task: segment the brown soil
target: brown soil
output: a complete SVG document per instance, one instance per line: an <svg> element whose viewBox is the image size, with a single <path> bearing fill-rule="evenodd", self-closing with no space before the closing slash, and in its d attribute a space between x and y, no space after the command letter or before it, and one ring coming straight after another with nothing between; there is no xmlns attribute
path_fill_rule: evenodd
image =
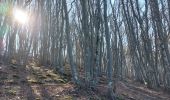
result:
<svg viewBox="0 0 170 100"><path fill-rule="evenodd" d="M39 67L31 66L27 66L15 65L12 64L8 65L1 65L0 68L0 100L107 100L106 95L107 91L107 87L103 81L102 85L99 85L95 91L82 89L78 89L72 82L67 79L64 78L53 70L51 68L43 66ZM123 82L119 81L116 85L116 93L118 97L119 100L170 100L170 95L169 95L161 90L157 91L152 90L148 89L145 85L142 85L138 83L134 83L133 81L129 81Z"/></svg>

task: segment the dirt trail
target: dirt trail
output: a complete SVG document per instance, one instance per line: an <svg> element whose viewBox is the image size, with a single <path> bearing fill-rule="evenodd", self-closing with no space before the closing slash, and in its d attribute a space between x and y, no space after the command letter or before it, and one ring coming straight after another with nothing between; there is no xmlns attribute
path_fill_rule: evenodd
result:
<svg viewBox="0 0 170 100"><path fill-rule="evenodd" d="M117 89L116 88L117 94L121 94L124 98L127 98L127 100L170 100L170 95L168 93L164 92L161 90L158 91L149 89L144 85L139 84L134 82L133 83L131 82L118 82Z"/></svg>

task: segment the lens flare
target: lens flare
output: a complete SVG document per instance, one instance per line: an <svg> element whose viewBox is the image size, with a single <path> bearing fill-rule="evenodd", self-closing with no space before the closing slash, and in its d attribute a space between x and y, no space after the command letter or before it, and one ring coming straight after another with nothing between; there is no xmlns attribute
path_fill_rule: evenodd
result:
<svg viewBox="0 0 170 100"><path fill-rule="evenodd" d="M21 24L26 24L28 21L28 14L22 10L20 9L15 9L13 10L13 14L15 21L16 21Z"/></svg>

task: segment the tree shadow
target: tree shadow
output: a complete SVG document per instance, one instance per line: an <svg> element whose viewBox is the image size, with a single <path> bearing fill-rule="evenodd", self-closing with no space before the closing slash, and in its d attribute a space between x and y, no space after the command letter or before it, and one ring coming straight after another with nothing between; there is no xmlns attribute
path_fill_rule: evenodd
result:
<svg viewBox="0 0 170 100"><path fill-rule="evenodd" d="M44 84L46 83L42 83L42 80L38 77L38 73L42 75L44 74L40 72L36 70L35 71L32 67L31 69L31 72L34 72L35 76L34 74L34 77L37 82L36 84L38 85L39 90L41 97L42 100L54 100L51 96L47 89L45 85ZM43 71L45 70L41 67L40 66L40 70L44 70Z"/></svg>
<svg viewBox="0 0 170 100"><path fill-rule="evenodd" d="M4 72L3 69L2 65L0 65L0 90L3 90L3 86L5 85L5 80L6 80L8 76L7 72ZM3 91L0 91L0 98L3 94Z"/></svg>
<svg viewBox="0 0 170 100"><path fill-rule="evenodd" d="M18 74L22 75L19 80L19 84L21 88L20 93L21 91L21 95L25 96L27 99L28 100L35 100L36 99L36 95L33 90L31 86L31 83L30 85L27 79L28 73L26 69L26 66L18 66L19 68L18 67L19 73Z"/></svg>
<svg viewBox="0 0 170 100"><path fill-rule="evenodd" d="M45 67L39 67L41 68L39 69L44 71L40 72L34 69L30 69L31 67L29 69L25 66L18 65L14 65L10 64L11 65L4 65L5 67L5 71L7 72L2 73L1 69L0 72L0 79L4 77L4 81L5 80L7 76L8 78L10 75L10 80L13 80L10 82L5 82L1 80L0 83L0 89L3 91L0 91L0 97L3 97L6 95L6 97L10 96L11 95L6 94L4 96L4 94L3 90L7 89L8 86L10 88L8 89L13 89L14 87L18 87L16 91L17 92L16 95L11 96L12 97L17 97L17 96L22 100L24 99L29 100L34 100L38 99L43 100L56 100L56 98L51 96L53 96L53 93L49 92L52 91L47 89L49 89L46 81L43 83L41 78L40 78L38 74L43 75L44 75L45 69L47 70L51 70L49 67L49 69ZM31 76L32 75L36 82L31 82L29 78L27 78ZM52 78L50 79L53 81L52 84L57 85L58 83L59 82L54 82L56 81ZM35 72L35 75L33 75L33 72ZM35 88L38 87L37 89ZM50 88L51 90L51 87ZM1 95L2 93L2 96Z"/></svg>

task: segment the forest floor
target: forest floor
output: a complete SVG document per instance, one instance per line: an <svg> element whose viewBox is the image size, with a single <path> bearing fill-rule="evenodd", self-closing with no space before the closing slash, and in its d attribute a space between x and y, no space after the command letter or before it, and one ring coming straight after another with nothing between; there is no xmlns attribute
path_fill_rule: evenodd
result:
<svg viewBox="0 0 170 100"><path fill-rule="evenodd" d="M0 100L107 100L106 95L107 88L104 84L97 87L97 91L90 91L82 89L78 89L69 79L62 76L50 68L48 67L41 66L41 67L30 66L22 67L24 66L9 64L11 65L2 65L4 64L0 65ZM170 95L169 95L161 90L157 91L151 90L146 87L146 86L131 81L127 81L125 82L118 82L116 86L116 94L118 94L119 98L117 99L122 100L170 100Z"/></svg>

